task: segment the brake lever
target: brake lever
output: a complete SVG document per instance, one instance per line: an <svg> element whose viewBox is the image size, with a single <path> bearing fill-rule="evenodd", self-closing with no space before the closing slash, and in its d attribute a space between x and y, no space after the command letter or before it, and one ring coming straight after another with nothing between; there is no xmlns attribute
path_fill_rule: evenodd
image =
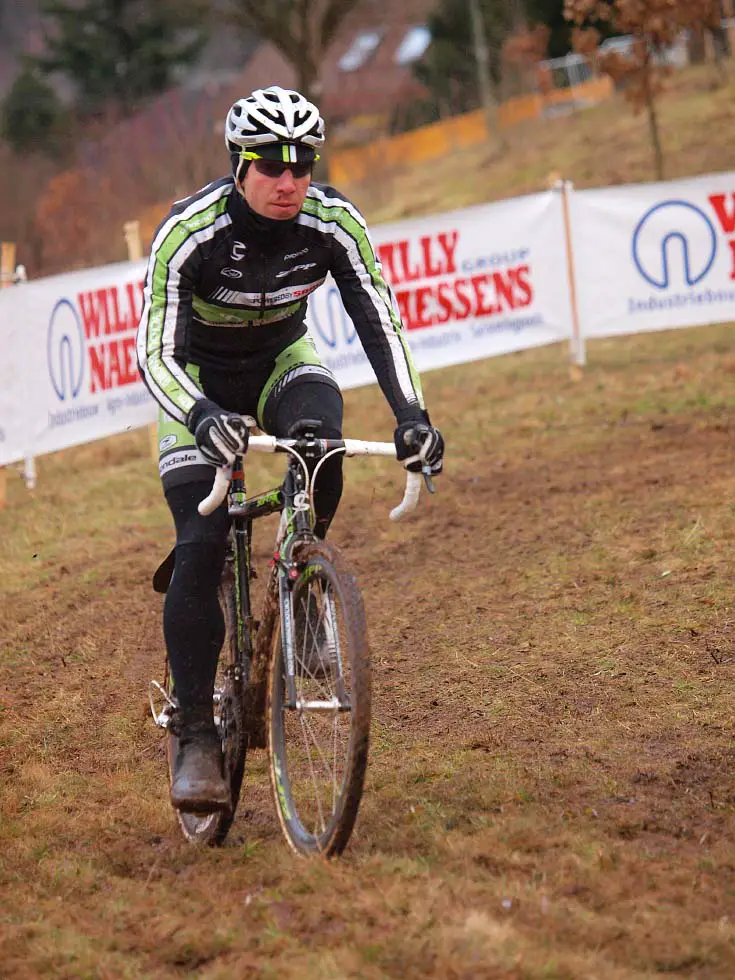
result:
<svg viewBox="0 0 735 980"><path fill-rule="evenodd" d="M436 488L431 477L431 468L425 464L422 468L422 472L427 491L431 494L436 493Z"/></svg>

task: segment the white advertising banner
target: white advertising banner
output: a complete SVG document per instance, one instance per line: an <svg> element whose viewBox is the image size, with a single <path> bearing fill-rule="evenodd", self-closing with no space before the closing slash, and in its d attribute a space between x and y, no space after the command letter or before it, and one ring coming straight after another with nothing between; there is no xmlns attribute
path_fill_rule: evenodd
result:
<svg viewBox="0 0 735 980"><path fill-rule="evenodd" d="M25 286L19 285L0 290L0 349L2 353L0 360L0 467L23 458L29 450L31 422L29 415L33 395L29 390L28 379L22 367L31 357L31 348L26 349L26 310L21 301Z"/></svg>
<svg viewBox="0 0 735 980"><path fill-rule="evenodd" d="M10 406L7 418L22 417L25 442L23 453L37 455L104 437L149 423L156 417L155 405L139 377L135 351L135 335L142 305L142 284L146 263L124 263L44 279L6 290L0 310L3 331L12 323L22 324L23 349L11 350L7 359L23 385L23 396ZM0 426L7 430L4 404Z"/></svg>
<svg viewBox="0 0 735 980"><path fill-rule="evenodd" d="M585 337L606 336L702 325L735 320L735 173L725 173L679 181L577 191L572 196L572 240L580 319Z"/></svg>
<svg viewBox="0 0 735 980"><path fill-rule="evenodd" d="M376 226L371 232L385 275L395 294L409 344L419 371L475 360L570 338L571 319L561 196L558 191L549 192L399 223ZM330 279L310 299L308 321L324 363L333 371L344 389L370 383L376 380L352 323L343 308L336 284Z"/></svg>

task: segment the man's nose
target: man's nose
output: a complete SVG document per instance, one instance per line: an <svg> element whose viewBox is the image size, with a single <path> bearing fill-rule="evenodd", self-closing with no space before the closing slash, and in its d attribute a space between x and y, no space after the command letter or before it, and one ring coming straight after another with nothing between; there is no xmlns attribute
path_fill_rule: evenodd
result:
<svg viewBox="0 0 735 980"><path fill-rule="evenodd" d="M278 189L285 191L290 191L295 187L295 183L293 175L290 169L285 169L278 180Z"/></svg>

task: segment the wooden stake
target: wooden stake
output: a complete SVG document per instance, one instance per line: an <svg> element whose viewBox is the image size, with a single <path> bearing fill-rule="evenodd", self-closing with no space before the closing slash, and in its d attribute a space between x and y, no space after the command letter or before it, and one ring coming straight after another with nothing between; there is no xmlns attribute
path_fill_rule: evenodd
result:
<svg viewBox="0 0 735 980"><path fill-rule="evenodd" d="M128 257L130 261L140 261L143 257L143 253L140 230L140 222L137 220L132 220L125 223L123 227L123 232L128 252Z"/></svg>
<svg viewBox="0 0 735 980"><path fill-rule="evenodd" d="M16 245L12 242L0 242L0 289L8 287L14 284L16 263Z"/></svg>
<svg viewBox="0 0 735 980"><path fill-rule="evenodd" d="M571 223L569 211L569 190L572 186L571 182L562 179L557 185L562 195L563 218L566 247L567 267L570 296L570 304L572 327L571 359L573 364L581 369L586 363L586 355L584 341L581 333L578 310L571 230Z"/></svg>

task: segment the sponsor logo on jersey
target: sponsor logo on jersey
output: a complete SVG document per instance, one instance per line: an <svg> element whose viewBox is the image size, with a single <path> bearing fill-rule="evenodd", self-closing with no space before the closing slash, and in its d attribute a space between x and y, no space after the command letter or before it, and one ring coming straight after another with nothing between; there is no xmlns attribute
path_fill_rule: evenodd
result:
<svg viewBox="0 0 735 980"><path fill-rule="evenodd" d="M237 241L232 241L231 260L237 262L244 258L247 251L247 247L243 242Z"/></svg>
<svg viewBox="0 0 735 980"><path fill-rule="evenodd" d="M178 468L185 466L204 463L204 460L197 451L192 452L186 452L179 454L173 453L159 461L159 474L163 475L165 471Z"/></svg>
<svg viewBox="0 0 735 980"><path fill-rule="evenodd" d="M237 279L242 278L243 273L237 269L229 268L223 268L221 274L225 277L232 279Z"/></svg>
<svg viewBox="0 0 735 980"><path fill-rule="evenodd" d="M159 451L164 452L175 444L177 440L177 435L170 433L162 438L159 442Z"/></svg>
<svg viewBox="0 0 735 980"><path fill-rule="evenodd" d="M309 250L307 246L306 248L296 252L287 254L283 257L283 261L287 261L307 254Z"/></svg>
<svg viewBox="0 0 735 980"><path fill-rule="evenodd" d="M316 266L316 263L307 263L293 266L289 269L283 270L276 274L275 278L281 278L289 275L295 272L302 270L307 270L312 268Z"/></svg>

